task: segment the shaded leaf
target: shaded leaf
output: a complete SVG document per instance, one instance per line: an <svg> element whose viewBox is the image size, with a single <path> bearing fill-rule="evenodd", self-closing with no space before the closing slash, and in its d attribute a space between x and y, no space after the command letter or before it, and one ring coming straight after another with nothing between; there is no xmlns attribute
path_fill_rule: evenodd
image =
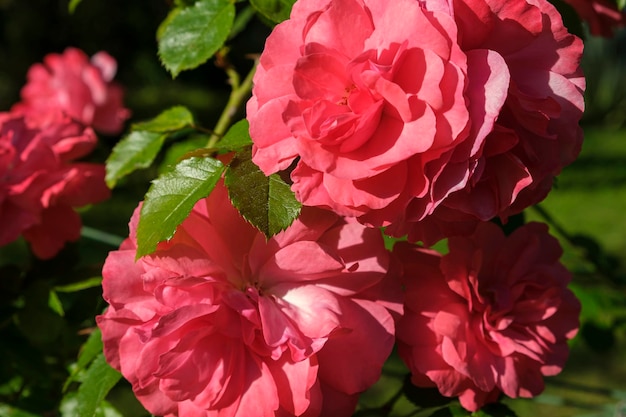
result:
<svg viewBox="0 0 626 417"><path fill-rule="evenodd" d="M166 138L166 134L144 131L135 131L126 136L116 144L106 162L106 174L105 179L107 184L110 188L114 187L120 179L138 169L147 168L151 164L161 148Z"/></svg>
<svg viewBox="0 0 626 417"><path fill-rule="evenodd" d="M279 23L289 18L292 7L296 0L250 0L251 5L263 16L276 23Z"/></svg>
<svg viewBox="0 0 626 417"><path fill-rule="evenodd" d="M247 221L262 232L268 238L287 228L298 216L302 207L289 187L277 174L267 176L251 161L251 151L248 149L237 154L230 164L225 174L225 183L228 188L230 200Z"/></svg>
<svg viewBox="0 0 626 417"><path fill-rule="evenodd" d="M83 0L70 0L68 7L69 13L72 14L73 14L76 8L81 2Z"/></svg>
<svg viewBox="0 0 626 417"><path fill-rule="evenodd" d="M181 71L194 68L204 63L222 47L231 30L235 15L235 5L229 0L199 0L193 6L180 9L175 9L171 12L174 16L165 19L158 31L158 42L159 58L175 78Z"/></svg>
<svg viewBox="0 0 626 417"><path fill-rule="evenodd" d="M193 126L194 122L192 113L185 106L175 106L164 111L151 120L134 124L132 126L132 131L147 131L157 133L165 133L174 131Z"/></svg>
<svg viewBox="0 0 626 417"><path fill-rule="evenodd" d="M77 415L83 417L94 417L98 408L102 403L108 393L121 378L121 374L110 366L106 361L103 354L99 354L86 371L84 380L78 389L76 397L78 404L77 411Z"/></svg>
<svg viewBox="0 0 626 417"><path fill-rule="evenodd" d="M436 387L423 388L415 386L411 381L411 375L408 373L403 382L403 392L407 399L420 408L426 408L442 406L447 404L454 400L452 398L441 395Z"/></svg>
<svg viewBox="0 0 626 417"><path fill-rule="evenodd" d="M247 120L243 119L231 126L230 128L224 136L215 146L216 149L223 151L236 151L252 144L249 132L249 124Z"/></svg>
<svg viewBox="0 0 626 417"><path fill-rule="evenodd" d="M36 414L32 414L32 413L19 409L7 404L0 404L0 416L7 417L41 417Z"/></svg>
<svg viewBox="0 0 626 417"><path fill-rule="evenodd" d="M153 182L146 195L141 211L137 232L137 258L153 252L159 242L169 240L174 234L177 227L189 214L196 202L209 195L224 171L224 165L218 160L211 158L201 158L193 157L179 162L173 170L162 175Z"/></svg>
<svg viewBox="0 0 626 417"><path fill-rule="evenodd" d="M472 414L473 417L517 417L516 413L512 410L506 405L502 403L497 402L493 403L487 404L477 411Z"/></svg>

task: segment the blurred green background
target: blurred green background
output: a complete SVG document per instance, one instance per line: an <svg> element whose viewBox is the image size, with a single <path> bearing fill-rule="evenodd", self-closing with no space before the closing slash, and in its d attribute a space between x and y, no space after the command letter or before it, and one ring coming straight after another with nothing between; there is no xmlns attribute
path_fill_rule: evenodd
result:
<svg viewBox="0 0 626 417"><path fill-rule="evenodd" d="M549 221L553 233L561 239L565 252L563 260L575 275L574 289L583 302L582 328L572 345L571 359L562 375L548 379L545 393L535 399L506 402L520 416L547 416L626 417L626 30L622 30L611 40L587 38L583 65L587 79L587 109L583 122L586 138L580 158L564 170L554 189L540 209L527 209L526 220ZM126 104L134 113L129 123L153 117L163 110L177 104L188 106L202 125L211 128L224 105L229 91L224 73L211 62L174 79L160 66L156 53L155 32L171 6L170 1L84 0L71 16L67 9L67 0L0 0L0 111L8 110L18 99L29 67L50 52L62 52L68 45L80 48L90 55L104 49L119 61L117 80L126 88ZM53 261L43 262L32 259L21 241L0 249L0 417L72 416L71 403L64 404L68 411L58 411L62 388L79 349L94 326L93 317L104 309L97 278L106 255L113 245L84 237L78 244L70 245ZM127 236L127 220L156 173L157 167L131 174L114 192L110 201L83 211L84 225L114 235ZM242 72L250 66L249 54L259 53L270 28L254 19L246 33L233 41L231 59ZM363 398L363 407L376 407L393 395L405 370L392 358L383 379ZM109 409L101 411L104 417L139 417L148 415L133 398L127 383L120 382L108 398L120 412ZM92 159L103 162L119 137L104 137ZM393 415L405 415L413 408L400 400ZM63 291L69 284L92 283L79 291ZM59 303L49 297L54 292Z"/></svg>

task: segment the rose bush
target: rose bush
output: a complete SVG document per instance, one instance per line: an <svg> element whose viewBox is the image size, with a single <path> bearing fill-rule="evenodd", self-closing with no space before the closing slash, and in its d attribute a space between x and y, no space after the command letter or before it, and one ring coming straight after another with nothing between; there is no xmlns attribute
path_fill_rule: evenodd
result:
<svg viewBox="0 0 626 417"><path fill-rule="evenodd" d="M26 114L29 121L34 120L36 124L47 124L61 111L71 118L106 134L117 134L121 132L125 120L130 116L130 112L123 106L123 90L113 79L117 70L117 62L106 52L98 52L91 59L82 51L76 48L68 48L61 54L48 54L44 59L43 64L34 64L27 73L27 83L21 90L21 102L14 106L14 110Z"/></svg>
<svg viewBox="0 0 626 417"><path fill-rule="evenodd" d="M613 36L613 32L616 27L622 27L626 25L626 10L619 11L616 3L610 0L565 0L565 2L572 6L578 14L580 18L588 23L590 33L596 36L609 37Z"/></svg>
<svg viewBox="0 0 626 417"><path fill-rule="evenodd" d="M559 261L562 252L557 240L549 235L545 224L527 223L507 237L495 223L481 223L472 236L449 238L449 253L445 255L405 243L398 243L393 250L405 267L404 284L406 288L405 314L397 326L398 352L412 372L412 382L419 386L436 386L444 396L459 396L462 406L473 412L487 402L495 401L501 392L511 397L532 397L543 391L543 377L560 373L568 354L567 341L577 333L580 304L567 286L571 275Z"/></svg>
<svg viewBox="0 0 626 417"><path fill-rule="evenodd" d="M42 259L52 258L69 241L75 241L80 237L81 221L74 208L103 201L110 193L104 182L104 165L73 161L90 153L96 143L94 131L59 114L54 116L56 122L47 126L33 127L26 123L24 115L13 113L0 113L0 246L16 240L21 234L29 243L35 255Z"/></svg>
<svg viewBox="0 0 626 417"><path fill-rule="evenodd" d="M130 236L117 251L110 253L103 268L104 297L111 306L96 320L102 331L106 359L132 383L136 396L152 414L169 416L349 416L354 410L358 394L375 382L394 343L394 323L392 312L401 310L399 286L388 273L390 259L379 232L342 219L328 211L305 207L300 218L288 229L269 239L248 224L230 204L225 187L220 182L209 196L198 203L170 241L160 244L155 253L135 260L138 209L130 222Z"/></svg>
<svg viewBox="0 0 626 417"><path fill-rule="evenodd" d="M431 242L460 229L471 230L478 221L500 216L504 218L544 198L552 183L552 177L575 158L580 149L582 135L577 123L582 114L584 81L579 68L582 42L565 30L557 11L544 0L479 0L447 2L442 0L381 2L303 0L295 3L290 19L278 25L267 40L254 81L253 96L247 107L254 161L267 174L290 168L294 193L305 205L320 206L372 226L389 226L388 233L395 235L409 234L410 239Z"/></svg>

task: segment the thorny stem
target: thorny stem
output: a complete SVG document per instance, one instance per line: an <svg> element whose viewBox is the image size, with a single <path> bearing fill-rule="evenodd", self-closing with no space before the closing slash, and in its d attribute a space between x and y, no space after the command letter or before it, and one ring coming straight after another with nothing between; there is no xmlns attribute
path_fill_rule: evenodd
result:
<svg viewBox="0 0 626 417"><path fill-rule="evenodd" d="M232 88L230 96L226 105L210 137L206 147L210 148L214 146L224 134L228 128L232 123L234 118L243 102L249 95L252 89L252 81L258 62L258 58L242 83L239 75L235 69L229 64L223 65L228 77L228 81Z"/></svg>

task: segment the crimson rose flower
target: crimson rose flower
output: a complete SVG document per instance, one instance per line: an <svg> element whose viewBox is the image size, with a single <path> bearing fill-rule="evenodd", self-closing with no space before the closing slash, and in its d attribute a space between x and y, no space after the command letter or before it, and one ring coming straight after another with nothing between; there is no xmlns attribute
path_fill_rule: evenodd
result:
<svg viewBox="0 0 626 417"><path fill-rule="evenodd" d="M567 286L571 275L559 261L562 252L557 240L548 234L547 225L529 222L506 238L500 228L492 223L481 223L473 236L449 238L449 254L442 256L436 252L403 243L397 244L393 251L403 262L405 269L404 284L406 288L405 313L397 328L398 352L412 372L412 382L419 386L436 386L444 396L460 396L461 405L473 412L485 403L496 400L501 392L511 397L533 397L543 390L543 376L555 375L561 371L568 354L567 341L577 333L580 304Z"/></svg>
<svg viewBox="0 0 626 417"><path fill-rule="evenodd" d="M80 236L81 220L73 208L99 202L107 198L110 193L104 182L105 166L72 161L89 153L96 144L96 137L92 130L63 116L55 116L56 123L36 128L26 124L23 114L0 113L0 245L7 244L22 235L30 244L35 255L44 259L53 257L67 241L76 241Z"/></svg>
<svg viewBox="0 0 626 417"><path fill-rule="evenodd" d="M81 50L74 48L67 48L63 54L48 54L44 59L44 64L34 64L27 73L28 82L21 90L22 102L14 106L14 110L24 113L38 125L47 124L60 110L71 118L106 134L118 134L122 130L124 121L130 116L130 112L123 106L123 90L118 84L112 81L117 70L117 64L114 58L105 52L98 52L91 59Z"/></svg>
<svg viewBox="0 0 626 417"><path fill-rule="evenodd" d="M612 37L614 28L618 27L622 27L626 25L626 11L619 11L616 2L609 0L563 0L567 3L572 6L581 18L588 23L591 35L606 37Z"/></svg>
<svg viewBox="0 0 626 417"><path fill-rule="evenodd" d="M394 322L389 310L401 310L399 285L391 281L388 274L389 258L379 231L346 221L327 211L304 207L301 217L285 231L269 239L248 224L230 204L225 187L220 183L207 198L198 203L170 241L160 244L156 252L135 261L138 209L130 222L131 235L117 251L110 253L103 268L104 297L111 306L96 320L102 331L106 359L132 383L135 394L146 408L155 415L197 417L349 416L354 410L358 394L375 382L394 343Z"/></svg>
<svg viewBox="0 0 626 417"><path fill-rule="evenodd" d="M267 174L292 167L293 192L304 204L326 208L373 226L390 226L389 233L399 235L408 233L411 240L437 240L460 222L463 230L471 230L476 222L497 216L506 217L544 198L555 174L575 157L580 149L581 131L577 124L583 108L582 90L584 83L578 66L583 46L579 39L567 33L556 10L544 0L471 0L467 2L441 0L377 2L354 0L298 0L289 20L279 24L268 38L254 81L253 96L247 107L255 163ZM444 226L423 222L431 217Z"/></svg>

